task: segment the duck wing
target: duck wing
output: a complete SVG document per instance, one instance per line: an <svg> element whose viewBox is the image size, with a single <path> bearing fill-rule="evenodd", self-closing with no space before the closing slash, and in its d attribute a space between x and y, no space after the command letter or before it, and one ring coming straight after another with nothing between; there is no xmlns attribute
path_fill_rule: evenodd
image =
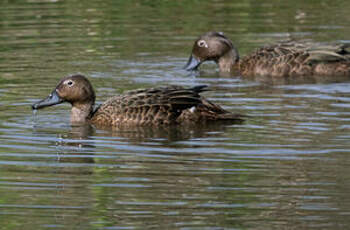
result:
<svg viewBox="0 0 350 230"><path fill-rule="evenodd" d="M115 126L123 124L152 125L169 124L175 123L179 115L185 110L201 103L201 98L199 94L204 91L207 86L203 85L190 88L184 88L180 86L156 87L158 88L142 89L129 91L121 95L113 97L108 100L100 106L91 119L93 123L111 125Z"/></svg>
<svg viewBox="0 0 350 230"><path fill-rule="evenodd" d="M250 55L246 56L240 63L240 69L243 75L277 76L311 75L318 72L314 70L318 65L322 64L322 66L327 65L325 68L335 69L338 64L350 63L350 44L334 44L326 45L311 43L310 42L300 43L292 41L287 41L263 47L259 49Z"/></svg>

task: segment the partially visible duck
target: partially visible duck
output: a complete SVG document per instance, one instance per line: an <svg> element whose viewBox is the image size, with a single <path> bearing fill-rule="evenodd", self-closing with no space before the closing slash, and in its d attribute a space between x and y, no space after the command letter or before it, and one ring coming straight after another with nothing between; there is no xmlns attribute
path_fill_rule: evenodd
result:
<svg viewBox="0 0 350 230"><path fill-rule="evenodd" d="M198 95L205 90L206 86L202 85L189 88L184 88L180 86L173 86L134 90L111 98L98 107L94 111L95 93L92 86L87 78L82 75L73 75L62 79L48 97L32 105L32 109L40 109L45 107L67 102L72 105L71 114L71 123L85 123L87 122L103 126L140 125L166 125L184 123L193 123L223 120L235 122L242 122L242 116L228 112L219 106Z"/></svg>
<svg viewBox="0 0 350 230"><path fill-rule="evenodd" d="M203 62L211 60L216 62L219 66L220 72L229 72L245 76L265 76L278 77L318 75L339 76L350 76L350 57L349 44L329 45L323 45L307 43L297 43L292 41L284 42L259 48L251 54L240 59L238 51L235 47L230 39L220 32L208 32L197 39L194 44L192 49L192 53L187 63L184 68L189 71L196 70Z"/></svg>

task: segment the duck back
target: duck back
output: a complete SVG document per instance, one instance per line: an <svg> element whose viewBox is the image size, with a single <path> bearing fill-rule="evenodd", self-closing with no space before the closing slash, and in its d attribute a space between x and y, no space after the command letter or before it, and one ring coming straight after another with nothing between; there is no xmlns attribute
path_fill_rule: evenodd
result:
<svg viewBox="0 0 350 230"><path fill-rule="evenodd" d="M163 87L137 90L129 91L122 95L116 96L111 98L97 108L92 117L90 122L101 125L116 126L127 124L125 125L157 125L177 123L177 119L184 110L196 106L201 103L201 101L199 93L203 91L206 86L198 86L186 89L179 86L169 86L167 87Z"/></svg>
<svg viewBox="0 0 350 230"><path fill-rule="evenodd" d="M350 58L349 45L320 45L305 43L284 42L264 47L245 57L240 61L239 66L240 71L243 76L267 76L278 77L295 76L318 75L350 75Z"/></svg>

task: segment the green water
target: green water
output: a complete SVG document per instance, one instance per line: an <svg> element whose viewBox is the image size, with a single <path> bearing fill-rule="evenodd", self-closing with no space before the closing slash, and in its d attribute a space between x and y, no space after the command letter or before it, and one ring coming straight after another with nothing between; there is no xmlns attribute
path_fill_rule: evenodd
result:
<svg viewBox="0 0 350 230"><path fill-rule="evenodd" d="M346 229L350 222L349 176L350 172L350 80L291 82L270 82L219 76L215 65L211 63L203 65L199 74L191 74L181 69L188 59L193 41L201 34L211 30L224 31L233 41L242 56L262 45L285 39L310 39L316 42L350 42L349 17L350 2L337 0L299 1L220 1L60 1L22 0L0 2L0 229L234 229ZM96 91L98 104L124 90L172 84L189 85L208 84L213 90L204 95L228 110L248 115L247 121L240 125L222 125L192 128L158 129L137 128L112 132L91 127L71 127L69 123L69 105L61 105L39 111L34 117L30 105L49 94L62 76L81 72L89 77Z"/></svg>

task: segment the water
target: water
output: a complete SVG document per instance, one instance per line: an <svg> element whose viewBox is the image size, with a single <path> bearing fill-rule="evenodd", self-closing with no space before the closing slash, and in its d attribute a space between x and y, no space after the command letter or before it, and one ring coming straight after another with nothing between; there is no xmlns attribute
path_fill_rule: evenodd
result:
<svg viewBox="0 0 350 230"><path fill-rule="evenodd" d="M199 75L191 75L180 68L186 63L194 39L202 33L211 30L224 31L236 44L242 56L261 45L288 38L309 39L319 42L350 42L348 10L350 2L338 0L308 1L232 1L136 1L68 1L23 0L19 1L1 1L0 6L0 211L1 229L345 229L350 223L349 174L350 134L350 79L316 79L296 81L289 80L249 79L219 76L215 64L204 64ZM137 128L117 131L101 130L89 126L73 127L69 124L69 105L61 105L43 110L33 115L29 105L48 95L61 77L79 72L88 76L96 90L98 103L124 90L170 84L191 85L208 84L213 90L204 95L228 110L248 115L247 121L239 125L220 125L191 128L159 129Z"/></svg>

